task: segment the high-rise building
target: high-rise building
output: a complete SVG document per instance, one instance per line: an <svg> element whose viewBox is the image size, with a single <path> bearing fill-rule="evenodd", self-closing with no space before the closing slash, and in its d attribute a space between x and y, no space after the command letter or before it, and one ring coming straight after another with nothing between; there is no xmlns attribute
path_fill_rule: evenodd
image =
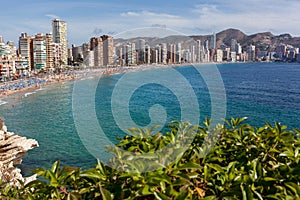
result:
<svg viewBox="0 0 300 200"><path fill-rule="evenodd" d="M138 51L139 63L144 63L146 62L145 47L145 40L143 39L139 39L138 42L137 49Z"/></svg>
<svg viewBox="0 0 300 200"><path fill-rule="evenodd" d="M61 63L63 64L67 64L68 58L68 48L67 31L67 24L66 22L59 19L54 19L52 22L52 26L53 42L61 45L62 56L61 57Z"/></svg>
<svg viewBox="0 0 300 200"><path fill-rule="evenodd" d="M103 44L103 65L105 66L109 66L114 65L114 41L112 36L104 35L102 36L101 36Z"/></svg>
<svg viewBox="0 0 300 200"><path fill-rule="evenodd" d="M47 33L45 39L46 37L46 52L47 62L46 66L47 70L49 70L53 71L54 69L54 59L53 61L54 53L54 49L53 44L54 46L52 34Z"/></svg>
<svg viewBox="0 0 300 200"><path fill-rule="evenodd" d="M215 50L216 48L216 35L214 32L211 36L210 41L210 49Z"/></svg>
<svg viewBox="0 0 300 200"><path fill-rule="evenodd" d="M210 62L210 52L208 44L209 43L207 39L206 41L205 39L203 48L204 50L204 60L202 61L206 62Z"/></svg>
<svg viewBox="0 0 300 200"><path fill-rule="evenodd" d="M31 37L27 36L27 33L21 33L21 36L19 38L19 56L27 60L29 69L33 69L33 64L32 66L33 60L33 37Z"/></svg>
<svg viewBox="0 0 300 200"><path fill-rule="evenodd" d="M145 62L146 64L150 64L151 62L151 49L150 45L145 45Z"/></svg>
<svg viewBox="0 0 300 200"><path fill-rule="evenodd" d="M191 53L189 62L194 63L195 63L196 57L195 45L191 45L190 48L190 53Z"/></svg>
<svg viewBox="0 0 300 200"><path fill-rule="evenodd" d="M54 71L55 70L60 70L61 66L61 60L62 52L61 45L57 43L52 43L51 47L52 46L53 53L52 51L53 55L53 58L52 56L53 62Z"/></svg>
<svg viewBox="0 0 300 200"><path fill-rule="evenodd" d="M154 60L157 61L154 63L157 63L161 64L162 62L162 45L156 45L155 49L157 50L157 57L156 55Z"/></svg>
<svg viewBox="0 0 300 200"><path fill-rule="evenodd" d="M287 54L287 46L284 44L282 44L275 47L277 48L275 50L278 58L282 60L285 59L285 58Z"/></svg>
<svg viewBox="0 0 300 200"><path fill-rule="evenodd" d="M183 62L182 61L182 52L181 43L179 43L178 42L177 47L176 62L179 63Z"/></svg>
<svg viewBox="0 0 300 200"><path fill-rule="evenodd" d="M35 70L37 70L46 69L47 63L47 54L46 39L43 34L37 34L33 40L33 66Z"/></svg>
<svg viewBox="0 0 300 200"><path fill-rule="evenodd" d="M241 54L242 52L242 47L239 42L238 44L237 42L236 47L236 54Z"/></svg>
<svg viewBox="0 0 300 200"><path fill-rule="evenodd" d="M256 54L255 49L256 49L254 45L250 45L248 46L247 47L247 51L246 51L248 55L248 60L251 61L255 61L256 57Z"/></svg>
<svg viewBox="0 0 300 200"><path fill-rule="evenodd" d="M234 51L232 51L230 56L231 58L231 62L236 62L237 61L236 57L237 59L236 52Z"/></svg>
<svg viewBox="0 0 300 200"><path fill-rule="evenodd" d="M136 50L135 43L127 43L126 48L126 64L129 65L136 65Z"/></svg>
<svg viewBox="0 0 300 200"><path fill-rule="evenodd" d="M230 47L231 51L237 52L236 51L237 44L238 44L236 39L231 39L231 43Z"/></svg>
<svg viewBox="0 0 300 200"><path fill-rule="evenodd" d="M68 57L72 57L73 61L74 60L82 59L83 57L83 50L82 46L76 46L73 44L71 49L71 53L69 54L72 54Z"/></svg>
<svg viewBox="0 0 300 200"><path fill-rule="evenodd" d="M94 52L94 63L95 67L102 67L103 65L103 44L101 36L100 38L98 38L94 37L90 39L90 50Z"/></svg>
<svg viewBox="0 0 300 200"><path fill-rule="evenodd" d="M203 62L203 54L202 50L203 48L202 47L201 40L197 40L196 43L197 43L196 48L196 62L198 63Z"/></svg>
<svg viewBox="0 0 300 200"><path fill-rule="evenodd" d="M157 64L158 62L159 55L159 51L158 47L151 49L151 63Z"/></svg>
<svg viewBox="0 0 300 200"><path fill-rule="evenodd" d="M175 64L176 62L176 45L172 44L168 44L167 59L167 63L170 64Z"/></svg>
<svg viewBox="0 0 300 200"><path fill-rule="evenodd" d="M161 63L163 64L167 64L167 44L166 43L162 43L161 46Z"/></svg>
<svg viewBox="0 0 300 200"><path fill-rule="evenodd" d="M94 65L97 67L107 66L114 65L114 46L113 37L106 35L102 35L104 36L98 37L99 38L94 37L90 39L90 50L94 52Z"/></svg>
<svg viewBox="0 0 300 200"><path fill-rule="evenodd" d="M219 49L217 49L216 52L216 62L222 62L223 60L223 50Z"/></svg>

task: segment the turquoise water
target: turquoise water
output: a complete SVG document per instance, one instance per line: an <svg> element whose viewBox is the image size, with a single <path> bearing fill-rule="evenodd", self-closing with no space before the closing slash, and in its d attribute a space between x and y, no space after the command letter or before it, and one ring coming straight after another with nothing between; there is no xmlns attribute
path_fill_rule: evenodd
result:
<svg viewBox="0 0 300 200"><path fill-rule="evenodd" d="M40 147L30 151L20 166L24 173L28 173L32 169L39 167L49 167L55 160L61 160L62 164L80 167L91 167L96 163L96 159L90 154L81 141L74 122L72 106L73 82L66 82L62 84L51 85L41 89L1 99L7 103L0 105L0 115L4 117L9 130L24 136L38 140ZM265 121L278 121L292 128L300 128L300 64L271 63L248 63L244 64L229 64L217 65L224 82L226 93L227 118L232 116L237 117L248 116L248 122L256 126L263 125ZM122 123L132 121L139 126L145 126L151 123L151 114L149 117L149 110L166 121L159 125L163 126L173 120L180 120L183 116L180 110L182 101L193 108L199 107L199 122L211 116L212 103L211 94L206 83L195 67L191 66L172 68L188 82L178 80L172 76L166 78L163 74L169 69L157 69L154 78L164 80L163 84L152 83L142 84L133 91L128 100L130 118L121 118ZM88 83L97 83L97 89L95 95L95 111L99 125L110 141L116 142L116 137L121 137L125 135L116 121L116 116L122 113L112 113L112 102L119 103L130 91L122 90L124 96L112 97L116 87L124 77L123 73L118 75L102 77L99 81L97 78L82 80ZM188 91L186 86L187 82L195 93L198 104L194 104L195 99L187 95ZM96 140L94 148L102 148L108 143ZM125 82L125 88L129 88L135 84L134 80ZM82 95L88 90L83 88ZM169 89L167 83L173 86ZM150 73L145 71L140 73ZM179 94L174 94L175 90ZM221 87L217 85L213 87Z"/></svg>

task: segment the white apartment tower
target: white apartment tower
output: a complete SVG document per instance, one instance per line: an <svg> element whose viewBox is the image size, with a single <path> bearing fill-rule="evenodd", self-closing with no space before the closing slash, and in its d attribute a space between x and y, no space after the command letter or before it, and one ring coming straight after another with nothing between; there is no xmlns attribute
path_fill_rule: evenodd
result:
<svg viewBox="0 0 300 200"><path fill-rule="evenodd" d="M62 56L61 58L62 64L67 64L68 54L68 48L67 31L67 24L66 22L59 19L54 19L52 22L52 26L53 42L61 45Z"/></svg>

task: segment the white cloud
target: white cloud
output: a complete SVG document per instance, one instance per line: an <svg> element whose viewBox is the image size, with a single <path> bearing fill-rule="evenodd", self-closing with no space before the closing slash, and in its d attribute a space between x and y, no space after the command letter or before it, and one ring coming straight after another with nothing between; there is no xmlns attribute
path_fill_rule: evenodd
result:
<svg viewBox="0 0 300 200"><path fill-rule="evenodd" d="M16 43L19 35L22 31L32 35L40 32L45 33L51 31L51 20L48 18L60 18L66 21L68 25L68 37L70 44L75 43L79 44L88 40L96 34L120 33L129 30L145 27L162 28L175 30L189 35L200 34L208 34L230 28L237 28L249 34L252 33L266 31L271 31L276 34L289 32L293 35L300 35L300 0L238 0L240 1L232 0L223 1L217 0L201 0L202 4L195 5L192 7L181 4L182 8L182 12L178 12L181 8L176 7L167 9L159 12L155 9L155 4L152 8L141 5L135 5L129 10L124 11L127 4L121 4L115 5L114 2L108 2L90 1L86 2L80 1L67 2L61 1L57 7L57 2L53 1L44 2L42 1L38 3L39 10L29 5L17 8L19 12L25 10L32 15L25 15L20 21L20 17L7 14L2 16L1 20L6 23L0 24L1 33L7 39L14 39ZM160 2L157 6L161 6L161 10L167 8L165 3Z"/></svg>
<svg viewBox="0 0 300 200"><path fill-rule="evenodd" d="M56 15L52 14L46 14L45 16L49 17L51 19L58 19L60 18Z"/></svg>
<svg viewBox="0 0 300 200"><path fill-rule="evenodd" d="M246 1L242 0L237 3L235 0L227 0L225 4L212 4L214 5L202 4L196 5L193 12L196 16L195 22L200 27L204 27L209 28L213 31L219 31L231 27L237 28L249 33L274 30L276 35L277 34L285 32L289 32L295 35L299 35L300 20L299 22L300 14L299 12L300 8L300 2L293 0L279 0L275 1L271 0L257 1L259 0Z"/></svg>
<svg viewBox="0 0 300 200"><path fill-rule="evenodd" d="M126 17L135 17L141 15L139 13L135 12L127 12L125 13L121 13L121 16Z"/></svg>

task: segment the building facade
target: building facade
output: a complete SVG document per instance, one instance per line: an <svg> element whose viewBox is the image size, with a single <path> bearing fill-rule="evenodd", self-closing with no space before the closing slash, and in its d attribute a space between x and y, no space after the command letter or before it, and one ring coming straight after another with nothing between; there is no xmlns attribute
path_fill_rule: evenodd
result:
<svg viewBox="0 0 300 200"><path fill-rule="evenodd" d="M68 62L68 48L67 31L67 24L66 22L59 19L54 19L52 22L52 26L53 42L61 45L62 56L61 57L61 63L66 65Z"/></svg>

